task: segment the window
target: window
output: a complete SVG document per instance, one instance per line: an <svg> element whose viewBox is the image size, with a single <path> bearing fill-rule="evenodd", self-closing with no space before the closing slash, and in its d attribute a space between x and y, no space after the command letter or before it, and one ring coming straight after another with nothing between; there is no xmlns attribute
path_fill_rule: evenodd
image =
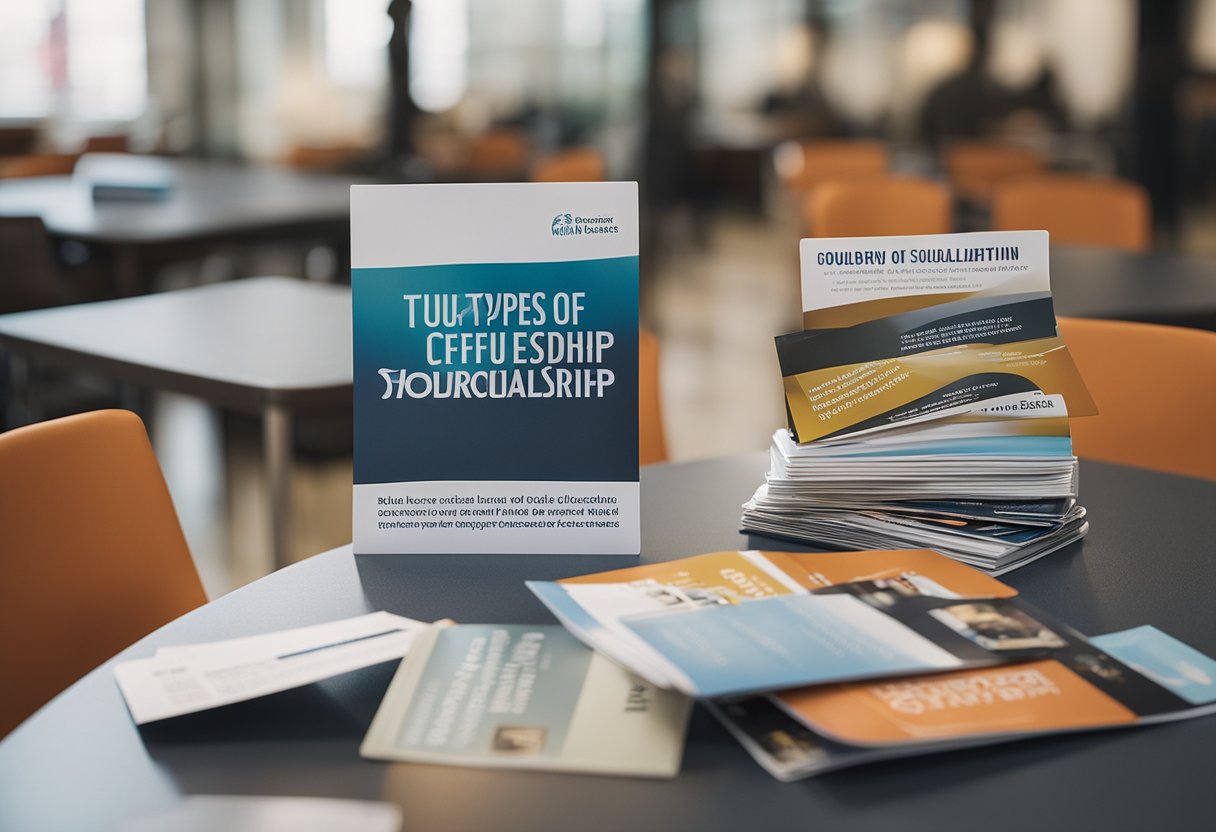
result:
<svg viewBox="0 0 1216 832"><path fill-rule="evenodd" d="M0 118L41 118L57 113L79 121L114 122L135 120L144 112L147 101L147 67L143 0L24 0L2 4L0 14Z"/></svg>
<svg viewBox="0 0 1216 832"><path fill-rule="evenodd" d="M410 95L421 109L429 111L441 111L456 105L464 95L467 85L467 59L469 24L466 0L415 0L412 13L410 55Z"/></svg>
<svg viewBox="0 0 1216 832"><path fill-rule="evenodd" d="M388 0L325 0L324 31L324 48L326 72L331 80L340 86L360 88L375 88L383 84L387 71L387 45L392 32L392 23L387 13Z"/></svg>
<svg viewBox="0 0 1216 832"><path fill-rule="evenodd" d="M466 0L414 0L411 10L410 77L410 94L420 108L430 111L444 111L459 102L467 86L468 13ZM388 65L387 45L394 29L387 13L388 0L325 0L324 43L326 74L336 85L356 89L380 89L386 81Z"/></svg>

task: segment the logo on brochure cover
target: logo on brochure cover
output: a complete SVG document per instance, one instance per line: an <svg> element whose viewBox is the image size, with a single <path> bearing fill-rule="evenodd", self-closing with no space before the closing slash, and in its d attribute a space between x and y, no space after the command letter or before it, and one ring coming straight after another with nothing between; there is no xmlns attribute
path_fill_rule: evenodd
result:
<svg viewBox="0 0 1216 832"><path fill-rule="evenodd" d="M568 213L559 213L553 219L551 226L552 235L558 237L591 234L619 234L619 228L614 217L598 216L579 216Z"/></svg>

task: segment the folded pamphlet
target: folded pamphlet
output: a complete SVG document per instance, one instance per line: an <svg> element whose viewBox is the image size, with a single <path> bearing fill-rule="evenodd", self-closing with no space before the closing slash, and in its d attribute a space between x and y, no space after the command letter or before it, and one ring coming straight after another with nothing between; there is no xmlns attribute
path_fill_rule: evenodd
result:
<svg viewBox="0 0 1216 832"><path fill-rule="evenodd" d="M1074 417L1097 411L1056 328L1048 268L1048 235L1040 230L898 237L805 239L800 243L804 330L777 338L777 350L785 385L791 431L801 443L887 428L963 413L1000 398L1037 392L1064 397Z"/></svg>
<svg viewBox="0 0 1216 832"><path fill-rule="evenodd" d="M691 702L677 693L656 688L579 643L559 626L438 624L422 635L394 678L360 749L368 758L482 767L518 768L671 778L678 772Z"/></svg>
<svg viewBox="0 0 1216 832"><path fill-rule="evenodd" d="M1052 658L1000 667L848 685L836 685L707 703L710 710L763 768L780 780L793 780L876 761L953 750L1057 733L1125 727L1194 718L1216 713L1216 661L1149 625L1089 639L1087 646L1072 645Z"/></svg>
<svg viewBox="0 0 1216 832"><path fill-rule="evenodd" d="M621 570L601 576L606 582L528 582L529 587L576 637L660 687L673 687L691 696L714 697L838 681L997 664L1033 655L1051 645L1063 645L1074 634L1005 590L977 600L961 598L912 566L899 567L902 553L882 553L891 567L872 577L813 590L814 580L792 556L775 553L717 553L660 565ZM976 622L994 619L1018 638L991 635ZM916 552L932 573L935 555Z"/></svg>

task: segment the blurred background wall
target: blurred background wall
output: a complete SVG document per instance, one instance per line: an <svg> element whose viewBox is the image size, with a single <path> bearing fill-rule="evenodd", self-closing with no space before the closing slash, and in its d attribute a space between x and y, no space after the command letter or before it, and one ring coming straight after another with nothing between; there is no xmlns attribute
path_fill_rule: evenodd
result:
<svg viewBox="0 0 1216 832"><path fill-rule="evenodd" d="M952 191L950 227L961 231L992 227L991 194L949 168L952 149L987 142L1040 169L1123 178L1143 187L1151 204L1151 249L1216 255L1216 0L412 0L9 0L0 4L0 178L70 172L83 151L151 153L401 182L608 178L639 180L642 194L642 318L662 344L662 396L670 457L677 460L762 449L785 417L771 336L799 327L796 238L807 233L808 148L840 146L877 161L881 173L930 177ZM197 560L213 595L256 576L263 567L257 422L160 395L145 412ZM298 420L297 555L308 555L350 540L349 413L333 420ZM342 241L320 240L306 249L262 244L173 253L172 264L151 263L157 290L266 273L340 281L347 279ZM113 297L112 262L94 248L63 243L55 253L76 301ZM102 398L73 398L48 416L115 402L106 384L97 384Z"/></svg>
<svg viewBox="0 0 1216 832"><path fill-rule="evenodd" d="M523 131L531 152L585 143L601 148L611 177L642 178L652 202L675 203L722 199L759 205L767 170L754 159L789 137L866 136L888 139L908 170L931 169L942 143L959 138L993 137L1034 148L1059 168L1119 174L1142 182L1152 193L1161 245L1186 244L1193 222L1204 217L1216 177L1210 152L1216 96L1216 1L1099 0L510 0L21 0L0 8L0 127L11 146L18 128L31 128L37 149L70 152L96 134L126 135L132 149L267 161L325 159L423 179L448 179L467 159L467 140L495 127Z"/></svg>

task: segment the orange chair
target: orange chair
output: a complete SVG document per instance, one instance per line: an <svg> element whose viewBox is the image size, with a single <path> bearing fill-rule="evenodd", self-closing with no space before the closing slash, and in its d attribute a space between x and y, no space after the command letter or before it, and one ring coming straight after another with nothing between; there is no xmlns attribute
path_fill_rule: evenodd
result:
<svg viewBox="0 0 1216 832"><path fill-rule="evenodd" d="M668 456L661 409L659 375L659 343L654 334L645 330L639 330L639 463L645 465L667 461Z"/></svg>
<svg viewBox="0 0 1216 832"><path fill-rule="evenodd" d="M537 162L532 168L531 177L532 182L590 182L605 181L605 164L601 153L593 148L572 148L551 154Z"/></svg>
<svg viewBox="0 0 1216 832"><path fill-rule="evenodd" d="M72 173L79 157L75 154L45 153L0 157L0 179L25 178L45 176L68 175Z"/></svg>
<svg viewBox="0 0 1216 832"><path fill-rule="evenodd" d="M824 181L804 197L805 218L808 234L820 237L883 236L892 235L948 233L951 229L951 203L948 189L931 180L907 177L880 177L869 179Z"/></svg>
<svg viewBox="0 0 1216 832"><path fill-rule="evenodd" d="M130 138L124 134L104 134L89 136L86 140L83 153L130 153Z"/></svg>
<svg viewBox="0 0 1216 832"><path fill-rule="evenodd" d="M468 139L464 149L463 167L466 174L479 179L512 179L522 177L526 172L530 149L527 136L520 130L508 128L498 128Z"/></svg>
<svg viewBox="0 0 1216 832"><path fill-rule="evenodd" d="M889 151L884 143L873 140L833 140L783 144L777 149L774 159L780 177L793 191L804 192L827 180L879 176L886 173L889 165Z"/></svg>
<svg viewBox="0 0 1216 832"><path fill-rule="evenodd" d="M159 468L139 417L127 411L105 410L71 416L0 433L0 631L0 664L6 680L0 687L0 738L79 677L153 630L207 601Z"/></svg>
<svg viewBox="0 0 1216 832"><path fill-rule="evenodd" d="M992 142L961 142L951 146L946 150L945 166L953 188L964 199L985 202L989 200L998 183L1009 178L1033 174L1044 170L1045 165L1041 157L1031 150Z"/></svg>
<svg viewBox="0 0 1216 832"><path fill-rule="evenodd" d="M341 171L368 153L367 149L353 144L318 145L299 144L290 147L283 157L283 164L296 170L311 172L330 172Z"/></svg>
<svg viewBox="0 0 1216 832"><path fill-rule="evenodd" d="M1054 243L1098 246L1129 251L1145 251L1149 245L1151 226L1149 199L1143 187L1124 180L1060 174L1044 174L1011 180L998 185L992 198L993 227L999 230L1030 229L1047 229Z"/></svg>
<svg viewBox="0 0 1216 832"><path fill-rule="evenodd" d="M1216 481L1216 431L1212 428L1216 407L1216 333L1187 328L1103 320L1059 318L1059 329L1100 411L1098 415L1071 419L1074 451L1078 456Z"/></svg>

